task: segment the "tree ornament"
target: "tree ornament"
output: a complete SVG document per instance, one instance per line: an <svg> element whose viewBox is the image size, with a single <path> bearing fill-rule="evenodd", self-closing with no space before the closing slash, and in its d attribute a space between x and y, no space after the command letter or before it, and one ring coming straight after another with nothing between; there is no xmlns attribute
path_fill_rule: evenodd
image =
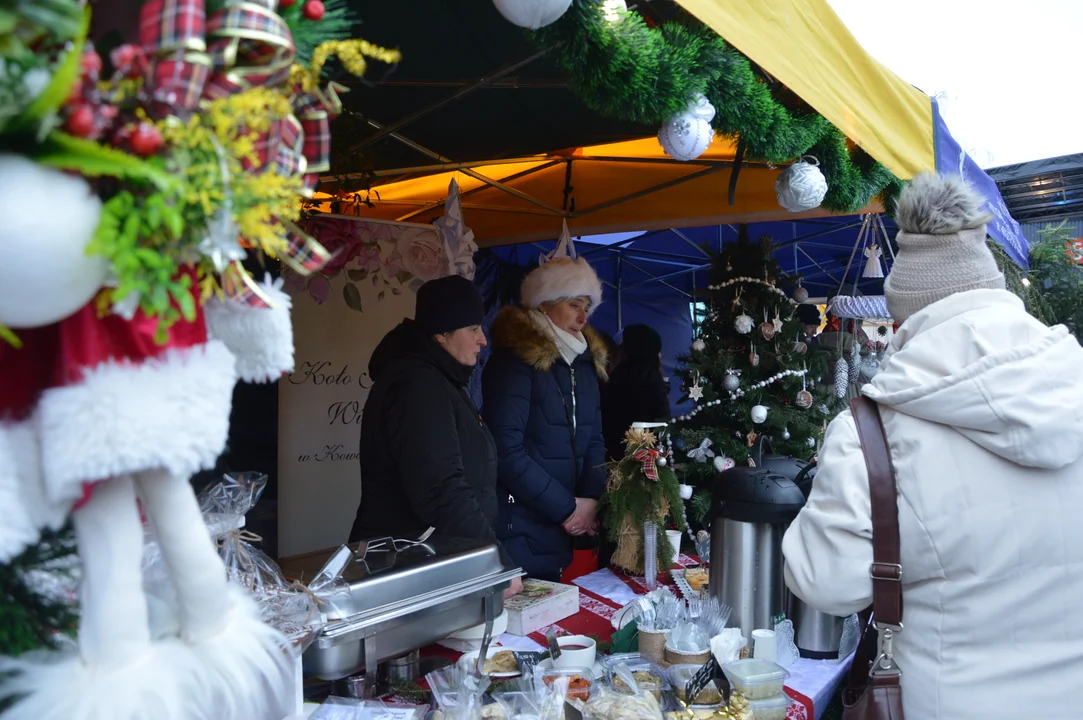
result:
<svg viewBox="0 0 1083 720"><path fill-rule="evenodd" d="M795 405L802 409L806 409L810 408L814 400L813 395L808 391L803 389L796 394L795 401Z"/></svg>
<svg viewBox="0 0 1083 720"><path fill-rule="evenodd" d="M805 303L809 298L808 290L799 284L798 284L793 293L793 298L798 304Z"/></svg>
<svg viewBox="0 0 1083 720"><path fill-rule="evenodd" d="M802 212L819 207L825 198L828 188L826 180L818 167L819 161L814 156L805 156L783 171L776 182L775 188L779 204L790 212Z"/></svg>
<svg viewBox="0 0 1083 720"><path fill-rule="evenodd" d="M296 4L297 0L279 0L278 6L280 10L284 10L288 9L292 7Z"/></svg>
<svg viewBox="0 0 1083 720"><path fill-rule="evenodd" d="M319 21L325 16L325 8L324 3L320 0L308 0L303 7L302 11L305 18L311 21Z"/></svg>
<svg viewBox="0 0 1083 720"><path fill-rule="evenodd" d="M787 441L791 439L791 434L786 426L785 428L784 426L781 437L782 436L783 440L787 440Z"/></svg>
<svg viewBox="0 0 1083 720"><path fill-rule="evenodd" d="M696 94L685 112L670 119L659 130L658 139L666 154L679 161L689 161L697 158L705 152L712 142L714 133L711 123L715 115L715 109L702 94Z"/></svg>
<svg viewBox="0 0 1083 720"><path fill-rule="evenodd" d="M860 368L860 377L869 383L878 372L880 367L880 361L875 357L871 355L862 360Z"/></svg>
<svg viewBox="0 0 1083 720"><path fill-rule="evenodd" d="M533 30L552 24L562 17L571 5L572 0L494 0L495 7L506 20L518 26Z"/></svg>
<svg viewBox="0 0 1083 720"><path fill-rule="evenodd" d="M740 384L739 377L740 371L731 369L727 369L726 374L723 380L723 387L730 392L736 391Z"/></svg>
<svg viewBox="0 0 1083 720"><path fill-rule="evenodd" d="M753 345L750 350L749 359L750 364L754 367L758 366L760 362L760 356L757 354Z"/></svg>
<svg viewBox="0 0 1083 720"><path fill-rule="evenodd" d="M748 334L752 329L754 322L752 318L746 314L743 313L737 317L734 322L734 327L737 332L741 334Z"/></svg>
<svg viewBox="0 0 1083 720"><path fill-rule="evenodd" d="M95 120L92 108L87 104L80 104L71 110L64 124L65 131L71 135L80 138L89 138L95 131Z"/></svg>
<svg viewBox="0 0 1083 720"><path fill-rule="evenodd" d="M856 340L851 347L848 364L848 383L853 384L859 383L860 378L860 364L861 360L859 356L859 349Z"/></svg>
<svg viewBox="0 0 1083 720"><path fill-rule="evenodd" d="M764 339L768 341L773 339L776 331L774 324L766 319L766 310L764 314L765 320L760 326L760 332Z"/></svg>
<svg viewBox="0 0 1083 720"><path fill-rule="evenodd" d="M874 243L864 250L866 261L862 276L864 278L884 278L884 272L880 260L882 252L878 244Z"/></svg>
<svg viewBox="0 0 1083 720"><path fill-rule="evenodd" d="M782 332L784 324L779 314L777 306L776 306L774 317L772 321L773 327L776 334Z"/></svg>
<svg viewBox="0 0 1083 720"><path fill-rule="evenodd" d="M805 354L808 349L807 343L799 340L794 343L793 351L797 354L801 355Z"/></svg>
<svg viewBox="0 0 1083 720"><path fill-rule="evenodd" d="M757 432L753 430L749 432L746 436L746 440L748 447L753 447L755 443L759 436Z"/></svg>
<svg viewBox="0 0 1083 720"><path fill-rule="evenodd" d="M766 421L768 413L768 407L761 405L755 405L751 411L751 418L754 423L761 424Z"/></svg>
<svg viewBox="0 0 1083 720"><path fill-rule="evenodd" d="M713 466L717 472L723 472L734 467L736 462L731 458L727 457L724 455L719 455L713 459Z"/></svg>
<svg viewBox="0 0 1083 720"><path fill-rule="evenodd" d="M157 128L149 122L141 122L132 133L129 140L132 150L138 155L144 157L148 157L157 153L163 147L163 139Z"/></svg>
<svg viewBox="0 0 1083 720"><path fill-rule="evenodd" d="M704 438L701 442L699 446L687 452L687 456L692 460L698 463L706 463L709 458L715 457L714 451L710 449L712 442L709 438Z"/></svg>
<svg viewBox="0 0 1083 720"><path fill-rule="evenodd" d="M44 166L19 155L0 155L0 183L6 190L0 194L0 246L5 260L0 263L0 325L12 328L30 328L52 324L72 314L90 301L105 282L109 267L108 261L100 255L87 255L86 248L99 224L102 205L85 180Z"/></svg>
<svg viewBox="0 0 1083 720"><path fill-rule="evenodd" d="M846 396L847 389L849 382L849 370L847 360L840 354L836 363L834 373L834 386L836 397L843 398Z"/></svg>
<svg viewBox="0 0 1083 720"><path fill-rule="evenodd" d="M697 339L692 342L691 349L697 352L701 352L706 349L706 343L701 339Z"/></svg>
<svg viewBox="0 0 1083 720"><path fill-rule="evenodd" d="M664 467L668 464L667 456L663 455L657 458L656 461L659 466Z"/></svg>
<svg viewBox="0 0 1083 720"><path fill-rule="evenodd" d="M702 379L697 371L695 371L695 381L693 387L690 388L688 392L689 398L697 402L703 398L704 391L701 382Z"/></svg>
<svg viewBox="0 0 1083 720"><path fill-rule="evenodd" d="M809 448L815 448L816 446L816 440L814 437L810 436L807 440L806 442Z"/></svg>

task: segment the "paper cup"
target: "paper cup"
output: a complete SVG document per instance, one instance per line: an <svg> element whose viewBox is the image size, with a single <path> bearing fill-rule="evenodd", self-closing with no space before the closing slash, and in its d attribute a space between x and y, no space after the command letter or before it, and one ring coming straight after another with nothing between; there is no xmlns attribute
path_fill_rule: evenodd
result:
<svg viewBox="0 0 1083 720"><path fill-rule="evenodd" d="M553 663L556 668L579 667L591 668L595 665L597 649L595 641L587 636L571 635L556 638L561 651L561 656Z"/></svg>
<svg viewBox="0 0 1083 720"><path fill-rule="evenodd" d="M673 554L670 560L670 565L677 565L680 553L680 546L682 538L682 532L678 530L667 530L666 534L670 544L673 548Z"/></svg>
<svg viewBox="0 0 1083 720"><path fill-rule="evenodd" d="M771 662L777 662L777 642L775 630L759 629L752 631L753 647L753 658Z"/></svg>

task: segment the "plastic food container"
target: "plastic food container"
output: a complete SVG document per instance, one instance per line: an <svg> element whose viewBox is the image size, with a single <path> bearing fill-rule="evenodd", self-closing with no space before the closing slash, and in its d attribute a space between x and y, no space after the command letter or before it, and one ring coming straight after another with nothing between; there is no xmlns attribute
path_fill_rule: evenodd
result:
<svg viewBox="0 0 1083 720"><path fill-rule="evenodd" d="M749 700L748 709L752 716L752 720L786 720L788 709L792 702L790 698L784 694L771 698L756 700Z"/></svg>
<svg viewBox="0 0 1083 720"><path fill-rule="evenodd" d="M640 691L649 692L659 700L663 691L669 689L667 672L660 667L646 660L641 659L632 661L625 660L623 663L632 674ZM617 667L623 664L619 662L609 666L607 670L607 677L608 685L615 691L622 694L632 694L631 690L619 677L616 672Z"/></svg>
<svg viewBox="0 0 1083 720"><path fill-rule="evenodd" d="M566 697L585 701L589 699L593 688L592 671L587 668L570 668L558 668L546 670L537 676L536 683L540 689L552 685L555 680L562 677L570 679Z"/></svg>
<svg viewBox="0 0 1083 720"><path fill-rule="evenodd" d="M723 667L723 671L735 690L739 692L750 701L772 698L783 693L784 680L790 675L785 669L775 663L759 659L750 658L727 663Z"/></svg>
<svg viewBox="0 0 1083 720"><path fill-rule="evenodd" d="M722 702L722 695L713 681L695 698L690 700L686 696L687 684L701 668L701 666L691 665L672 665L668 670L668 680L678 698L694 707L718 707Z"/></svg>
<svg viewBox="0 0 1083 720"><path fill-rule="evenodd" d="M648 661L638 653L619 653L616 654L604 656L601 661L604 669L608 672L609 669L623 663L631 666L636 663Z"/></svg>

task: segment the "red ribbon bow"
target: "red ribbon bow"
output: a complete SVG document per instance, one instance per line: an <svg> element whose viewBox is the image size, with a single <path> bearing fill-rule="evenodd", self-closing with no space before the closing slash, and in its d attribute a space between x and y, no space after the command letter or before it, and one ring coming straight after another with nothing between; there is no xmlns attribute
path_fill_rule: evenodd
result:
<svg viewBox="0 0 1083 720"><path fill-rule="evenodd" d="M633 459L642 464L642 469L645 476L652 481L659 482L659 476L656 462L661 453L656 449L641 448L632 455Z"/></svg>

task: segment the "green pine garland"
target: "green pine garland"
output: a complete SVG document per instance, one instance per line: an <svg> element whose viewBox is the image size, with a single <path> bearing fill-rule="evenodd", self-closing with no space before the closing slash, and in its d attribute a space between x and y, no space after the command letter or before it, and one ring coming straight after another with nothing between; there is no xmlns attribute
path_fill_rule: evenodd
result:
<svg viewBox="0 0 1083 720"><path fill-rule="evenodd" d="M359 21L349 7L348 0L323 0L324 14L319 21L308 20L303 13L304 0L299 0L287 8L279 7L278 11L289 27L296 49L296 61L304 66L308 64L316 47L324 42L351 38L353 34L353 26Z"/></svg>
<svg viewBox="0 0 1083 720"><path fill-rule="evenodd" d="M67 571L62 569L72 562L75 551L74 538L69 530L58 532L45 532L40 541L6 564L0 564L0 656L17 656L25 652L44 647L55 647L56 633L72 633L76 625L75 609L62 599L41 595L35 588L32 574L37 571L63 575Z"/></svg>
<svg viewBox="0 0 1083 720"><path fill-rule="evenodd" d="M770 163L787 163L809 153L816 156L830 189L822 207L837 213L856 213L878 195L889 206L902 186L892 173L859 149L851 151L845 136L818 113L789 109L757 74L749 60L704 25L690 20L687 24L669 23L652 29L638 13L628 12L618 23L607 22L594 0L576 0L560 20L530 34L541 47L554 47L559 64L570 74L572 87L588 107L608 117L657 127L685 110L697 92L705 95L717 111L713 123L718 134L743 141L747 160Z"/></svg>

